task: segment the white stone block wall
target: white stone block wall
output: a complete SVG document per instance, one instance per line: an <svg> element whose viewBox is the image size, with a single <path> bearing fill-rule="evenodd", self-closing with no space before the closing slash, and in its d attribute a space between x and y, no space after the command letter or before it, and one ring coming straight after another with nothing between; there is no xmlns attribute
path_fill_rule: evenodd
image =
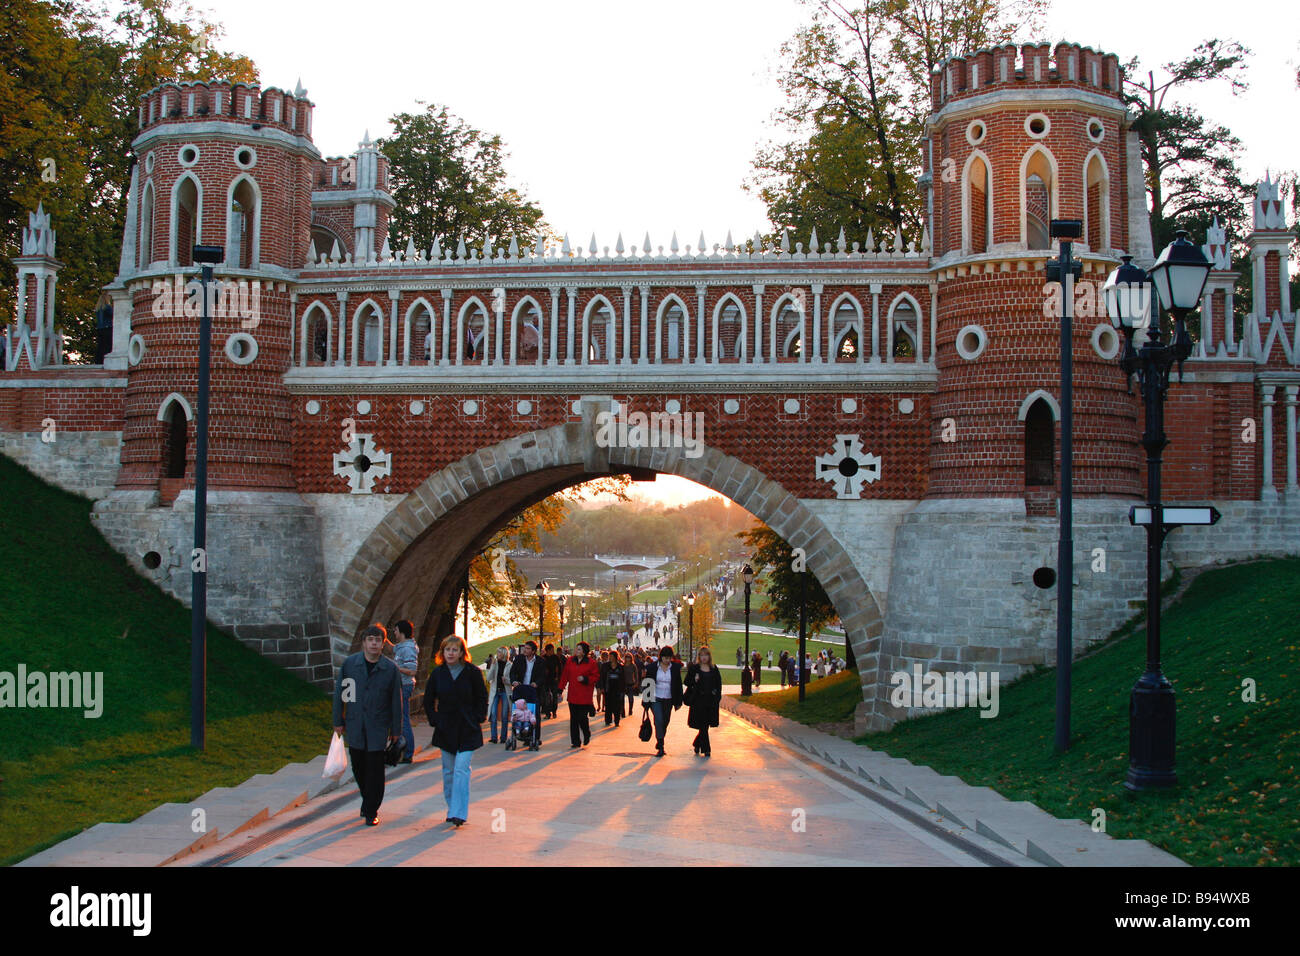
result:
<svg viewBox="0 0 1300 956"><path fill-rule="evenodd" d="M324 592L327 601L337 587L344 572L362 545L386 515L408 496L401 494L369 494L363 495L314 493L301 495L301 499L313 507L320 521L321 530L320 549L323 560Z"/></svg>
<svg viewBox="0 0 1300 956"><path fill-rule="evenodd" d="M851 557L875 598L882 614L887 612L894 548L897 531L905 516L917 506L916 501L801 499L801 503L820 520Z"/></svg>
<svg viewBox="0 0 1300 956"><path fill-rule="evenodd" d="M42 441L42 432L0 432L0 451L44 480L64 490L95 500L101 499L113 490L119 469L122 435L121 431L91 432L60 431L56 428L49 443Z"/></svg>

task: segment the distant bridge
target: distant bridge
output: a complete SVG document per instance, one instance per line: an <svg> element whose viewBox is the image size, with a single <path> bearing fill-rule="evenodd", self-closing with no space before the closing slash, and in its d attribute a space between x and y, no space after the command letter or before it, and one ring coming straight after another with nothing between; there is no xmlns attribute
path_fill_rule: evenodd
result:
<svg viewBox="0 0 1300 956"><path fill-rule="evenodd" d="M593 555L593 559L603 563L616 570L631 569L640 569L651 570L656 569L675 559L674 556L650 557L645 556L609 555Z"/></svg>

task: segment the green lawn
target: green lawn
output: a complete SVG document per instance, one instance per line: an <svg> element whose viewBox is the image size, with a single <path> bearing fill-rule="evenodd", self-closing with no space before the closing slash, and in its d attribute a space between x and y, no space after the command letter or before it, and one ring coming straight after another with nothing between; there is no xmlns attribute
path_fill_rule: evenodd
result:
<svg viewBox="0 0 1300 956"><path fill-rule="evenodd" d="M805 688L805 701L801 704L798 699L798 687L752 695L745 701L791 719L810 725L826 722L840 722L852 720L857 704L862 701L861 683L857 671L847 670L820 680L815 678Z"/></svg>
<svg viewBox="0 0 1300 956"><path fill-rule="evenodd" d="M288 762L307 760L327 750L331 731L328 697L213 628L208 628L207 749L203 754L189 748L190 612L134 572L89 523L90 502L44 484L6 457L0 455L0 500L5 503L4 535L0 535L0 670L15 672L20 661L30 671L102 671L104 708L99 718L85 718L81 709L0 709L0 865L9 864L100 821L127 822L166 801L188 802L214 786L234 786L256 773L273 772Z"/></svg>
<svg viewBox="0 0 1300 956"><path fill-rule="evenodd" d="M1177 767L1180 785L1170 791L1132 794L1122 786L1129 759L1129 694L1144 662L1145 634L1137 617L1114 634L1102 647L1075 662L1072 675L1072 744L1063 757L1053 753L1055 668L1041 670L1001 690L999 717L984 720L975 709L955 710L903 722L887 733L868 735L858 742L1000 792L1014 800L1029 800L1058 817L1094 821L1094 807L1105 810L1107 832L1115 838L1143 838L1195 865L1300 865L1300 780L1296 779L1300 743L1300 697L1293 688L1300 671L1300 559L1287 558L1206 571L1162 618L1162 666L1177 692ZM851 713L849 693L837 704L834 680L813 684L806 707L825 702L827 712ZM784 702L778 693L751 701L774 710ZM1245 680L1255 682L1257 701L1242 700ZM777 710L809 724L823 717Z"/></svg>

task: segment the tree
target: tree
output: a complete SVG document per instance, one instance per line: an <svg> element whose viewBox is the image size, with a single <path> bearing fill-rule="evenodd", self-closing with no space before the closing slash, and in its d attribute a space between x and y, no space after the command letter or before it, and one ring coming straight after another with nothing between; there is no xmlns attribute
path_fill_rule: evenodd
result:
<svg viewBox="0 0 1300 956"><path fill-rule="evenodd" d="M505 247L512 238L529 248L546 229L542 209L508 185L503 163L506 155L500 136L482 133L442 107L420 103L427 108L422 113L398 113L391 118L395 134L377 141L378 148L390 159L392 192L396 205L390 222L394 235L413 239L418 248L429 250L436 237L443 246L464 239L467 246L480 247L486 239Z"/></svg>
<svg viewBox="0 0 1300 956"><path fill-rule="evenodd" d="M1211 39L1199 44L1188 58L1163 65L1163 76L1158 78L1154 70L1142 71L1135 58L1126 65L1125 101L1138 115L1133 127L1138 134L1150 205L1152 240L1157 252L1174 239L1178 229L1186 229L1201 242L1207 228L1216 216L1231 235L1242 236L1248 229L1248 210L1252 187L1241 179L1240 167L1241 142L1226 127L1211 123L1193 108L1173 102L1172 97L1192 86L1215 81L1227 82L1234 96L1247 89L1245 62L1251 51L1232 40Z"/></svg>
<svg viewBox="0 0 1300 956"><path fill-rule="evenodd" d="M839 618L835 609L814 573L799 570L803 565L802 559L797 561L792 547L769 527L764 524L737 535L752 551L749 564L763 576L769 611L774 621L788 633L798 633L800 610L801 576L806 586L805 617L806 634L812 634ZM854 664L853 653L846 636L846 659L850 665Z"/></svg>
<svg viewBox="0 0 1300 956"><path fill-rule="evenodd" d="M58 256L65 264L59 275L57 324L67 337L69 360L92 361L94 348L94 311L104 286L116 276L126 215L127 189L135 159L129 147L137 131L137 105L144 92L165 81L220 77L256 83L257 71L249 58L220 50L214 45L221 32L188 7L168 0L125 0L111 21L99 8L71 0L10 0L0 12L0 142L0 312L14 313L16 273L10 259L16 253L27 213L43 203L59 236Z"/></svg>
<svg viewBox="0 0 1300 956"><path fill-rule="evenodd" d="M811 23L780 48L786 64L779 80L787 102L776 111L775 120L790 139L758 148L753 175L744 188L757 193L767 206L769 220L779 229L789 227L802 237L817 228L820 241L836 239L842 226L847 241L866 242L869 229L877 241L890 238L897 229L918 240L923 217L916 184L922 170L921 140L930 102L930 71L945 59L1010 40L1017 28L1035 29L1042 19L1047 0L866 0L855 7L838 0L803 0L812 7Z"/></svg>

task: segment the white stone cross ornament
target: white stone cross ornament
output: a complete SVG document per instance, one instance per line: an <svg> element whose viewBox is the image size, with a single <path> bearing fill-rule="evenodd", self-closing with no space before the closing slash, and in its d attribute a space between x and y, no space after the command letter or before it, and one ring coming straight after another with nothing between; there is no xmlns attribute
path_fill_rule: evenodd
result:
<svg viewBox="0 0 1300 956"><path fill-rule="evenodd" d="M372 434L364 434L358 433L345 451L335 453L333 474L347 478L352 494L371 494L374 481L391 475L391 454L377 449L374 444Z"/></svg>
<svg viewBox="0 0 1300 956"><path fill-rule="evenodd" d="M864 483L872 483L880 478L882 461L878 455L866 453L857 434L841 434L836 436L834 450L830 454L818 456L816 460L816 478L835 484L838 499L859 499Z"/></svg>

